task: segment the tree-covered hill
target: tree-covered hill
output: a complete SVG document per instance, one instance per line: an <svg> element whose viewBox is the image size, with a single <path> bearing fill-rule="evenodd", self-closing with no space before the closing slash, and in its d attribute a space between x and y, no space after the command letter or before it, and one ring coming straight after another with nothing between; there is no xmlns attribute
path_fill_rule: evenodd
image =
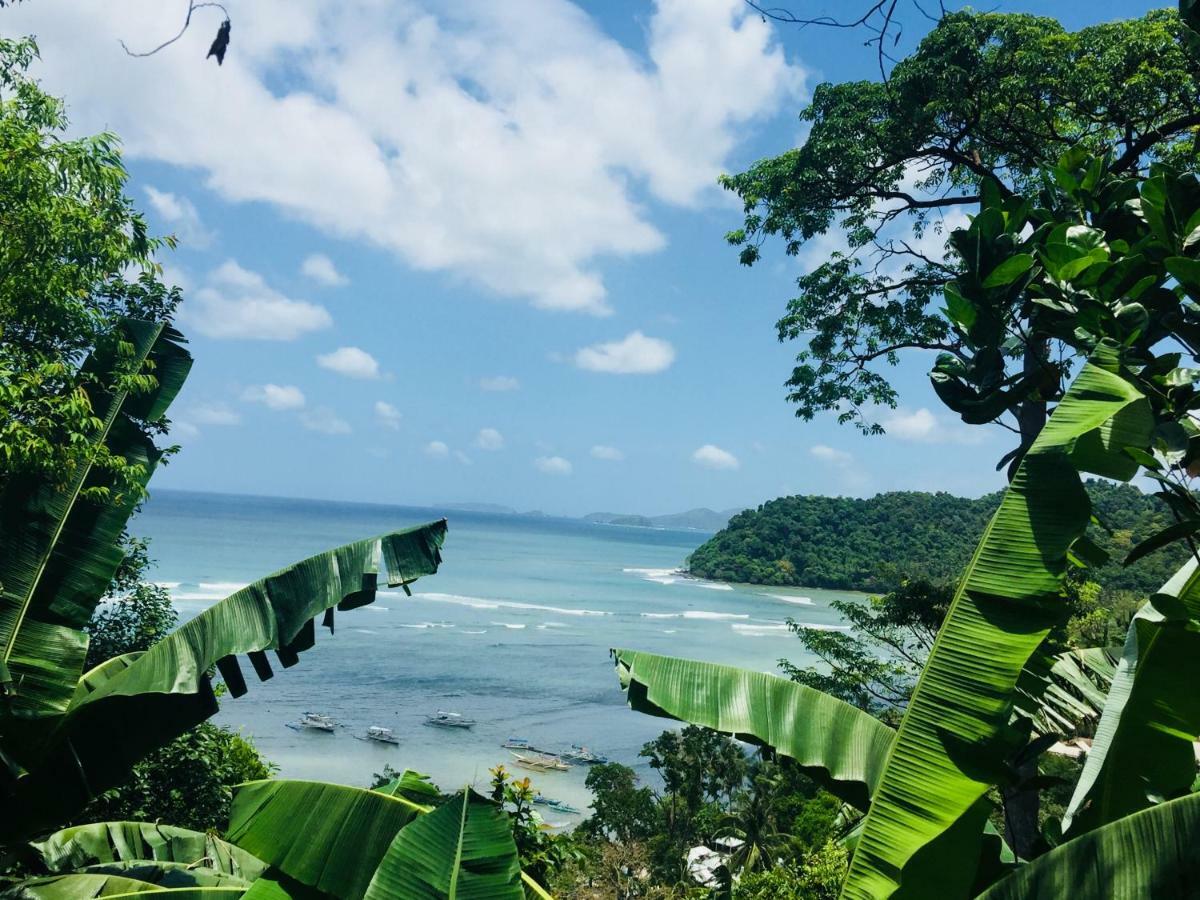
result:
<svg viewBox="0 0 1200 900"><path fill-rule="evenodd" d="M689 572L700 577L752 583L874 591L890 589L907 576L951 581L962 571L984 527L999 502L999 492L971 500L946 493L892 492L865 499L816 496L782 497L732 517L727 527L693 552L688 562ZM1177 545L1149 556L1125 570L1120 563L1131 547L1174 521L1160 500L1131 486L1091 480L1087 486L1096 516L1109 531L1093 526L1091 538L1110 553L1110 562L1089 576L1107 588L1150 592L1158 589L1186 558L1187 548Z"/></svg>

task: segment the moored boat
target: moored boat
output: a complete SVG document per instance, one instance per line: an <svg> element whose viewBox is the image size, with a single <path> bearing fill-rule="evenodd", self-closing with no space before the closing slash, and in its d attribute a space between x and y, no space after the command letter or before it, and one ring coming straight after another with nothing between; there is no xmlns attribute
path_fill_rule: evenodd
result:
<svg viewBox="0 0 1200 900"><path fill-rule="evenodd" d="M329 716L321 714L306 711L302 715L295 727L299 729L308 729L330 733L334 732L337 726L337 722Z"/></svg>
<svg viewBox="0 0 1200 900"><path fill-rule="evenodd" d="M474 721L466 718L458 713L438 710L436 714L427 716L425 720L425 724L435 726L459 728L470 728L476 725Z"/></svg>
<svg viewBox="0 0 1200 900"><path fill-rule="evenodd" d="M562 753L561 756L565 759L589 765L601 764L609 761L607 757L595 753L583 746L573 744L569 750Z"/></svg>
<svg viewBox="0 0 1200 900"><path fill-rule="evenodd" d="M513 752L513 756L517 765L528 769L541 772L560 771L566 771L572 767L561 759L553 755L533 753L524 754Z"/></svg>
<svg viewBox="0 0 1200 900"><path fill-rule="evenodd" d="M382 743L395 745L399 744L398 738L396 738L391 729L380 726L369 726L366 732L365 739Z"/></svg>

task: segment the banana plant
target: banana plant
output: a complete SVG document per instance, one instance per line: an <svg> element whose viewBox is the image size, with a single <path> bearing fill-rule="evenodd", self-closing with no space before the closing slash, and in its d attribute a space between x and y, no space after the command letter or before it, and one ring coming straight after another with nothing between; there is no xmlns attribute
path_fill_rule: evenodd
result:
<svg viewBox="0 0 1200 900"><path fill-rule="evenodd" d="M209 898L381 900L400 897L418 900L520 900L528 894L548 900L550 894L522 873L508 818L497 804L467 788L436 806L420 804L383 790L368 790L317 782L266 780L237 787L225 839L153 823L98 823L65 829L31 845L38 865L49 874L25 881L20 889L31 900L58 900L169 890L172 900L185 890Z"/></svg>
<svg viewBox="0 0 1200 900"><path fill-rule="evenodd" d="M84 366L126 373L124 378L97 380L118 385L115 393L89 396L97 424L93 440L124 461L120 483L113 471L95 471L85 463L61 485L19 475L7 479L0 494L0 799L0 842L27 837L59 823L126 776L133 763L217 711L209 674L216 667L233 697L248 690L237 656L245 655L261 680L274 674L265 652L274 651L281 667L291 667L314 644L317 618L333 631L335 610L351 610L374 601L381 573L390 587L406 586L420 576L437 572L447 524L443 520L359 541L305 559L249 585L203 612L145 653L124 656L84 673L88 637L83 630L122 560L121 534L162 454L152 438L192 364L180 334L162 323L125 321L122 340L95 352Z"/></svg>

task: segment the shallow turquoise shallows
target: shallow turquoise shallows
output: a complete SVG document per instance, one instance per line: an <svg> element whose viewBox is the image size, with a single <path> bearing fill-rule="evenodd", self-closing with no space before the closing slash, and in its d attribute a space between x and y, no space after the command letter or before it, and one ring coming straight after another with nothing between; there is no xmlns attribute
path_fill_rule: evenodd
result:
<svg viewBox="0 0 1200 900"><path fill-rule="evenodd" d="M543 793L586 811L585 765L563 773L528 773L512 767L513 755L499 745L510 736L524 737L539 749L555 752L576 743L637 768L644 779L654 779L636 752L670 723L627 710L606 651L615 645L775 672L779 657L804 662L803 650L784 624L789 617L817 628L841 627L828 601L845 593L726 585L683 578L673 573L707 534L598 525L572 520L403 507L166 491L157 491L131 526L132 533L151 538L155 580L169 588L185 619L256 578L320 550L376 533L446 516L450 522L441 571L414 584L414 597L384 590L373 605L337 616L336 635L318 628L318 646L269 682L256 683L247 665L250 693L224 702L218 721L246 732L286 776L364 785L386 764L428 772L444 789L487 781L489 768L500 763L531 778ZM472 729L424 727L424 717L439 710L456 712L477 722ZM306 711L329 715L341 725L332 733L288 728ZM372 725L392 729L398 745L357 740ZM547 820L566 824L578 817L547 810Z"/></svg>

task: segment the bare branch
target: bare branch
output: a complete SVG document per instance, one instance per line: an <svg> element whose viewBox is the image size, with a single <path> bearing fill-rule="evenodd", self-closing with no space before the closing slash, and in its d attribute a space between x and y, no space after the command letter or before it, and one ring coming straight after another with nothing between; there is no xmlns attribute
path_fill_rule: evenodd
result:
<svg viewBox="0 0 1200 900"><path fill-rule="evenodd" d="M220 9L225 16L227 22L230 18L229 13L220 2L195 2L195 0L189 0L185 21L179 32L173 37L149 51L143 52L132 52L123 40L119 41L120 45L129 56L141 58L153 55L177 41L185 34L190 24L193 13L199 9L211 7Z"/></svg>

